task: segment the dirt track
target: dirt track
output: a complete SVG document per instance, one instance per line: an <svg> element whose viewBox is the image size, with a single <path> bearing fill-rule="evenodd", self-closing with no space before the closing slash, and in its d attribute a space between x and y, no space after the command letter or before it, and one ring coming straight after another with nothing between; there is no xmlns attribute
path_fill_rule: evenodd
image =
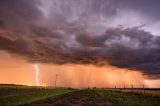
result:
<svg viewBox="0 0 160 106"><path fill-rule="evenodd" d="M95 91L75 91L77 92L73 92L71 93L65 94L54 99L50 99L45 101L36 102L32 104L28 105L25 106L112 106L112 103L105 100L94 92Z"/></svg>

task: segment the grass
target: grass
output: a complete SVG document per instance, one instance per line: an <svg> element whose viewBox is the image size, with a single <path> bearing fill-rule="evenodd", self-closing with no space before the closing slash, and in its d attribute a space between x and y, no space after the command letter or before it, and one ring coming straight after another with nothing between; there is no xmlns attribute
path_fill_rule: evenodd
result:
<svg viewBox="0 0 160 106"><path fill-rule="evenodd" d="M140 94L150 95L157 96L155 95L159 96L158 95L160 96L160 90L121 90L124 92L132 92Z"/></svg>
<svg viewBox="0 0 160 106"><path fill-rule="evenodd" d="M55 89L39 87L18 86L12 85L0 85L0 106L14 106L18 105L29 104L33 102L39 101L43 103L43 101L48 100L52 100L56 97L64 94L67 93L75 91L76 90L65 88L59 88ZM113 103L113 105L124 106L160 106L160 95L151 95L147 93L146 94L140 93L140 94L132 92L116 91L112 90L98 89L88 89L85 91L92 93L96 95L99 95L99 97L104 99L106 101ZM154 91L154 93L160 92L158 91Z"/></svg>
<svg viewBox="0 0 160 106"><path fill-rule="evenodd" d="M110 101L116 105L121 106L160 106L160 96L147 95L132 93L122 92L118 91L104 90L96 90L97 93L105 99Z"/></svg>
<svg viewBox="0 0 160 106"><path fill-rule="evenodd" d="M26 104L32 103L32 102L46 99L52 97L52 98L57 96L60 95L74 91L71 89L64 88L54 89L47 89L43 88L27 87L22 87L14 86L12 87L0 87L0 92L16 92L14 93L18 92L17 94L9 95L0 96L0 106L14 106ZM20 92L25 92L23 93L18 93Z"/></svg>

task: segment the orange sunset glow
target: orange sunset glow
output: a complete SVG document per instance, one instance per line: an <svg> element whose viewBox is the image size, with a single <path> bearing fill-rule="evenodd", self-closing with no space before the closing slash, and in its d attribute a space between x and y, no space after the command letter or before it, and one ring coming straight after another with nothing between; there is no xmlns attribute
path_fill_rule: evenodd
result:
<svg viewBox="0 0 160 106"><path fill-rule="evenodd" d="M144 85L147 87L153 87L157 88L160 87L159 85L160 81L158 80L154 80L146 79L146 77L141 73L137 71L131 71L127 69L123 69L117 68L112 66L98 67L91 65L72 65L74 64L63 65L41 64L39 64L39 70L40 68L39 77L40 86L55 86L55 76L58 75L57 84L57 86L62 87L73 87L77 88L88 87L97 87L101 88L112 87L118 86L116 87L129 87L134 84L134 87L141 87ZM16 59L13 55L9 55L8 53L4 52L1 51L1 55L0 68L1 68L0 75L0 83L5 84L18 84L23 85L36 86L35 75L35 73L33 65L22 60L20 58Z"/></svg>

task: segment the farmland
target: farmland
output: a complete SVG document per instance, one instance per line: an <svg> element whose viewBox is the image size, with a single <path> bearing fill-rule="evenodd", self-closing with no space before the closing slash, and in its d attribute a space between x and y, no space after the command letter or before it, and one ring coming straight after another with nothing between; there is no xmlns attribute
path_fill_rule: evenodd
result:
<svg viewBox="0 0 160 106"><path fill-rule="evenodd" d="M132 91L113 89L95 89L97 88L91 89L77 89L77 90L69 88L54 88L34 87L25 86L5 85L1 85L0 90L0 106L14 106L18 105L31 106L46 106L50 105L55 106L82 106L159 106L160 102L160 90L146 90L144 95L144 92L140 90L132 90Z"/></svg>
<svg viewBox="0 0 160 106"><path fill-rule="evenodd" d="M156 96L160 95L160 89L156 88L158 89L121 89L120 91L133 93L140 94L151 95L155 96L158 95Z"/></svg>
<svg viewBox="0 0 160 106"><path fill-rule="evenodd" d="M84 90L78 90L74 92L63 95L60 96L53 99L48 99L44 101L41 101L30 104L32 106L45 106L49 105L56 106L159 106L160 100L160 96L146 95L134 93L132 91L132 93L117 91L110 90L98 89L88 89Z"/></svg>
<svg viewBox="0 0 160 106"><path fill-rule="evenodd" d="M129 92L117 91L101 90L98 90L97 93L106 99L111 101L117 105L120 106L159 106L160 102L160 95L155 95L145 94L133 92ZM160 92L160 91L156 91L159 92Z"/></svg>
<svg viewBox="0 0 160 106"><path fill-rule="evenodd" d="M118 91L123 92L133 93L146 95L159 96L160 94L160 89L158 88L106 88L106 90Z"/></svg>
<svg viewBox="0 0 160 106"><path fill-rule="evenodd" d="M1 84L0 89L0 106L13 106L25 104L28 104L32 102L45 99L51 97L53 97L73 91L72 89L62 88L53 89L53 88L36 87L22 86L8 85L4 85L2 86Z"/></svg>

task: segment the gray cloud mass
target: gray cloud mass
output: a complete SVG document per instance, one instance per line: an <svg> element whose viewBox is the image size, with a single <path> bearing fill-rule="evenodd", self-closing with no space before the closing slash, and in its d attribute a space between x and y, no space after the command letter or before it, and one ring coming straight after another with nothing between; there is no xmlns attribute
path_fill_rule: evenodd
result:
<svg viewBox="0 0 160 106"><path fill-rule="evenodd" d="M160 36L152 34L155 33L150 31L143 28L145 25L154 22L160 22L158 13L160 8L158 4L160 3L158 0L140 0L142 1L134 0L118 0L120 1L112 0L44 0L0 0L0 49L19 56L23 56L27 60L32 63L42 63L65 64L69 63L76 64L93 64L97 66L102 66L108 64L121 68L127 68L141 71L142 72L147 75L151 75L153 79L154 78L159 78L160 72ZM127 9L132 13L136 13L134 17L138 17L136 19L128 21L131 25L125 24L128 22L122 20L126 18L127 14ZM141 19L144 14L145 18ZM141 20L146 20L144 21L141 24ZM138 13L142 13L139 17Z"/></svg>

